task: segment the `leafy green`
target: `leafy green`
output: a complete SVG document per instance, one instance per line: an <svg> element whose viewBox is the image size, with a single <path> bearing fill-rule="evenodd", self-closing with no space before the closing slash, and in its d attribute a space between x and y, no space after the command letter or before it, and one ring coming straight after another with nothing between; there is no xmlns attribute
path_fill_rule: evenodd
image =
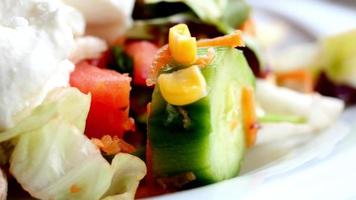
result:
<svg viewBox="0 0 356 200"><path fill-rule="evenodd" d="M127 73L131 75L132 75L133 71L133 62L132 58L127 55L124 51L123 47L119 46L115 46L112 48L112 52L115 60L115 64L112 68L117 71L121 73Z"/></svg>
<svg viewBox="0 0 356 200"><path fill-rule="evenodd" d="M55 199L99 199L106 191L110 185L110 181L113 173L108 162L102 157L100 152L93 143L80 132L78 128L68 123L65 123L61 117L57 117L37 130L24 134L20 137L10 160L10 171L26 191L29 191L32 196L41 199L50 199L55 197ZM71 187L76 187L79 191L72 192Z"/></svg>
<svg viewBox="0 0 356 200"><path fill-rule="evenodd" d="M236 28L240 26L249 16L250 11L250 7L246 3L244 0L206 0L202 1L196 0L145 0L144 2L148 4L152 4L162 2L179 2L184 3L189 6L198 17L201 20L206 23L215 25L221 32L226 33L232 32Z"/></svg>
<svg viewBox="0 0 356 200"><path fill-rule="evenodd" d="M144 39L149 40L156 39L158 34L157 35L158 30L163 32L165 28L166 29L170 28L171 25L183 22L193 21L197 21L197 20L194 15L193 15L189 13L181 13L173 15L167 17L163 17L150 19L142 20L135 20L132 27L128 31L126 34L129 38L138 39Z"/></svg>
<svg viewBox="0 0 356 200"><path fill-rule="evenodd" d="M101 154L99 150L83 133L86 119L90 104L90 96L83 94L76 89L72 88L60 88L50 93L43 103L39 107L35 109L34 114L29 116L24 121L27 123L20 123L21 128L14 127L22 133L18 138L15 148L11 156L10 163L10 170L12 174L25 190L29 192L33 197L41 199L99 199L109 195L119 195L118 198L127 197L126 199L132 199L138 184L145 174L146 170L144 162L134 156L125 154L119 154L114 157L111 166ZM28 128L24 125L32 125ZM29 124L34 121L35 125Z"/></svg>
<svg viewBox="0 0 356 200"><path fill-rule="evenodd" d="M337 83L350 85L356 88L356 81L355 77L356 73L356 58L355 54L356 50L356 30L348 32L326 38L322 42L322 62L321 64L329 78Z"/></svg>
<svg viewBox="0 0 356 200"><path fill-rule="evenodd" d="M30 117L27 117L22 120L14 127L5 131L0 133L0 142L8 140L21 134L25 132L30 132L39 128L50 121L53 117L58 116L63 116L63 120L73 124L83 133L85 126L85 120L89 110L90 100L90 96L84 95L78 90L73 88L69 89L64 89L60 88L53 91L48 95L42 104L37 107L31 112Z"/></svg>
<svg viewBox="0 0 356 200"><path fill-rule="evenodd" d="M121 153L116 155L112 161L112 167L114 171L113 179L112 180L111 185L107 192L106 192L104 200L109 200L130 199L134 199L135 192L138 186L140 180L145 176L146 172L146 168L145 164L142 160L135 156L128 154Z"/></svg>

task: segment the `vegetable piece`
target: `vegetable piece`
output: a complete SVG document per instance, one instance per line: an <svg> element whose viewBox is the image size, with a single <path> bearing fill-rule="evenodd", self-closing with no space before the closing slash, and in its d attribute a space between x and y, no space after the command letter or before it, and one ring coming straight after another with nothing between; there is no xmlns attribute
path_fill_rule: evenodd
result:
<svg viewBox="0 0 356 200"><path fill-rule="evenodd" d="M47 118L56 108L58 102L68 102L62 106L63 112L59 112L51 116L48 121L40 124L35 128L28 129L19 137L10 161L10 171L23 188L36 198L43 199L99 199L108 195L123 194L129 197L133 197L139 181L144 176L146 168L143 162L137 158L133 156L125 154L119 154L115 156L111 165L104 159L97 148L86 136L82 134L85 117L89 109L89 102L86 100L91 98L81 93L77 89L71 88L62 88L51 92L39 108L42 112L35 119ZM84 117L77 117L74 119L64 111L73 110L73 105L79 106L74 113L79 112L80 116L84 113ZM31 114L28 118L34 117ZM52 106L47 105L52 102ZM88 102L85 104L79 102L81 102Z"/></svg>
<svg viewBox="0 0 356 200"><path fill-rule="evenodd" d="M256 37L256 27L253 19L251 18L248 19L244 22L243 23L240 28L242 31L243 32L253 37Z"/></svg>
<svg viewBox="0 0 356 200"><path fill-rule="evenodd" d="M198 48L199 47L224 47L222 46L234 47L243 46L244 44L242 36L241 31L235 31L234 33L227 35L211 39L205 39L197 41ZM167 44L160 49L156 55L152 64L151 69L149 72L148 78L146 82L147 85L150 86L154 85L159 74L161 69L166 65L172 62L172 56L168 46Z"/></svg>
<svg viewBox="0 0 356 200"><path fill-rule="evenodd" d="M156 85L153 95L151 110L148 121L148 137L152 152L152 161L153 173L156 178L164 178L188 172L192 172L197 179L190 184L195 185L211 183L236 176L239 172L240 164L245 148L245 133L243 125L243 120L241 104L241 89L244 87L253 87L254 81L254 77L241 51L229 47L223 48L215 48L216 54L212 63L202 68L201 71L205 78L207 83L208 93L205 97L193 103L183 106L174 106L168 103L162 96L160 84ZM208 48L198 48L198 55L206 55ZM231 129L230 125L233 120L238 120L235 127Z"/></svg>
<svg viewBox="0 0 356 200"><path fill-rule="evenodd" d="M241 94L242 111L244 127L246 135L246 141L247 147L252 147L256 141L256 137L258 128L258 122L256 113L256 109L253 89L250 87L242 87Z"/></svg>
<svg viewBox="0 0 356 200"><path fill-rule="evenodd" d="M71 74L70 81L71 86L77 87L81 91L84 93L91 93L92 99L89 113L85 130L85 134L89 137L101 138L104 135L118 136L120 139L126 131L133 129L133 120L129 118L129 102L130 84L131 78L125 74L121 74L113 70L101 69L83 62L77 65L75 71Z"/></svg>
<svg viewBox="0 0 356 200"><path fill-rule="evenodd" d="M158 78L158 83L162 97L170 104L175 105L180 105L180 106L189 104L195 102L204 97L207 93L206 83L205 79L200 70L198 66L195 65L188 68L183 69L167 74L161 74Z"/></svg>
<svg viewBox="0 0 356 200"><path fill-rule="evenodd" d="M198 47L207 47L226 46L233 47L244 46L244 41L242 36L242 32L238 30L236 30L236 31L230 34L214 38L210 39L203 39L198 41L197 43Z"/></svg>
<svg viewBox="0 0 356 200"><path fill-rule="evenodd" d="M207 0L203 1L191 0L144 0L145 3L152 4L162 2L167 2L174 3L178 2L184 3L191 8L191 9L198 17L202 22L216 26L224 34L232 32L235 28L240 27L245 20L248 19L250 12L250 8L244 0Z"/></svg>
<svg viewBox="0 0 356 200"><path fill-rule="evenodd" d="M84 117L71 118L75 116L68 115L64 112L59 113L50 117L49 121L40 123L35 129L27 129L24 134L20 136L11 158L10 163L10 170L13 175L22 186L26 190L35 198L46 199L54 198L59 199L86 199L90 198L97 199L106 191L110 184L111 173L110 166L97 149L82 133L86 115L89 109L88 96L81 93L77 90L72 88L53 91L37 109L43 111L37 115L31 115L27 118L45 118L52 112L58 108L54 107L61 102L66 102L61 108L64 110L77 110L73 114L79 111L76 116L84 114ZM72 193L70 189L74 184L82 189L76 193ZM76 109L71 106L78 105ZM81 102L88 102L85 104L79 102Z"/></svg>
<svg viewBox="0 0 356 200"><path fill-rule="evenodd" d="M0 142L8 140L24 133L25 132L30 132L39 128L44 124L48 123L52 118L59 115L64 116L62 120L66 120L69 123L73 124L83 133L85 126L85 118L87 117L88 111L86 106L90 106L90 96L85 96L85 98L82 96L80 91L74 88L63 90L65 89L59 88L49 93L43 103L32 111L29 116L25 118L21 121L14 127L5 131L5 132L0 133Z"/></svg>
<svg viewBox="0 0 356 200"><path fill-rule="evenodd" d="M112 161L112 168L114 171L114 173L110 187L104 196L107 196L102 200L114 200L125 199L127 200L134 199L136 190L138 186L140 181L146 174L146 166L144 162L135 156L125 153L121 153L116 155Z"/></svg>
<svg viewBox="0 0 356 200"><path fill-rule="evenodd" d="M193 64L196 59L197 55L197 49L196 38L191 36L188 28L187 25L183 24L179 24L169 29L169 49L172 56L174 60L178 62L179 64L188 65Z"/></svg>
<svg viewBox="0 0 356 200"><path fill-rule="evenodd" d="M92 142L100 149L108 155L114 155L120 152L129 153L133 153L135 150L135 148L131 145L127 143L123 140L119 138L116 136L112 137L109 135L104 135L100 140L96 138L91 139Z"/></svg>
<svg viewBox="0 0 356 200"><path fill-rule="evenodd" d="M314 87L312 75L310 71L306 69L301 69L297 70L284 72L281 72L275 73L276 77L277 84L286 87L293 89L300 92L309 93L313 92Z"/></svg>
<svg viewBox="0 0 356 200"><path fill-rule="evenodd" d="M33 197L41 199L49 199L53 198L60 199L99 199L105 192L110 185L112 174L109 163L103 158L97 148L74 126L65 122L60 118L55 118L42 127L32 132L27 133L21 136L14 150L10 164L10 171L25 190L29 192ZM73 193L73 188L74 184L78 188L78 192Z"/></svg>
<svg viewBox="0 0 356 200"><path fill-rule="evenodd" d="M140 41L138 42L134 42L130 43L126 46L125 47L125 51L129 56L133 58L133 66L134 64L133 73L133 83L136 85L146 86L146 80L148 76L149 71L155 55L158 51L158 47L152 43L150 42L144 41Z"/></svg>
<svg viewBox="0 0 356 200"><path fill-rule="evenodd" d="M146 83L148 86L152 86L156 83L156 79L158 76L160 71L164 66L172 61L172 57L170 52L169 49L168 45L166 45L160 48L155 56L150 69Z"/></svg>
<svg viewBox="0 0 356 200"><path fill-rule="evenodd" d="M123 47L119 46L115 46L112 48L112 52L114 59L114 64L113 64L109 67L120 73L126 73L130 75L132 78L133 70L133 61L131 57L125 51Z"/></svg>
<svg viewBox="0 0 356 200"><path fill-rule="evenodd" d="M336 84L353 86L351 87L356 88L356 81L355 77L356 73L356 59L355 55L356 49L356 29L348 32L326 38L322 41L322 45L321 66L325 72L328 78L335 82Z"/></svg>

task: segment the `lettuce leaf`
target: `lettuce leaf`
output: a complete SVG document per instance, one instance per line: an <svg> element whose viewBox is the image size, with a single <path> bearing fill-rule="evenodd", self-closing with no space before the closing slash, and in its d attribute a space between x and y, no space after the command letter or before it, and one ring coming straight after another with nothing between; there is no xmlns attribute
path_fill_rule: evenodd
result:
<svg viewBox="0 0 356 200"><path fill-rule="evenodd" d="M106 191L110 185L110 181L113 173L108 162L102 157L100 152L93 143L80 132L78 128L68 123L65 123L59 116L37 130L24 134L20 137L10 160L10 171L21 185L27 191L34 197L41 199L99 199Z"/></svg>
<svg viewBox="0 0 356 200"><path fill-rule="evenodd" d="M10 171L23 188L30 193L33 197L41 199L100 199L109 195L125 196L128 199L132 199L134 195L139 182L146 173L146 168L144 162L134 156L123 154L119 154L115 156L111 165L104 158L97 147L83 134L86 117L90 106L90 96L80 93L77 89L71 88L61 88L50 93L43 103L37 108L37 112L33 115L28 116L21 125L21 129L14 127L22 132L17 139L16 145L10 159ZM23 125L32 121L38 123L28 128Z"/></svg>
<svg viewBox="0 0 356 200"><path fill-rule="evenodd" d="M347 32L337 35L326 38L322 41L322 62L321 64L325 71L327 76L333 81L338 84L346 84L356 88L356 78L355 80L356 72L356 58L355 54L356 50L356 28L355 30Z"/></svg>
<svg viewBox="0 0 356 200"><path fill-rule="evenodd" d="M148 4L152 4L162 2L179 2L184 3L192 9L194 13L198 16L199 19L206 23L215 25L220 31L226 34L227 33L234 31L234 29L240 26L249 16L250 11L250 7L246 3L244 0L206 0L202 1L198 0L145 0L144 2Z"/></svg>
<svg viewBox="0 0 356 200"><path fill-rule="evenodd" d="M50 92L42 104L37 107L29 114L24 114L29 116L20 121L16 126L3 132L0 132L0 142L6 141L19 135L25 132L29 132L35 130L39 128L44 124L48 123L53 117L58 116L63 116L62 119L74 125L83 133L85 126L85 120L89 110L90 100L90 96L82 94L80 91L74 88L66 89L62 88L58 88Z"/></svg>
<svg viewBox="0 0 356 200"><path fill-rule="evenodd" d="M112 161L112 167L115 172L112 181L111 185L109 189L104 196L108 196L102 200L109 200L134 199L136 190L139 184L139 181L145 176L146 172L146 168L145 164L142 160L135 156L128 154L121 153L116 155Z"/></svg>

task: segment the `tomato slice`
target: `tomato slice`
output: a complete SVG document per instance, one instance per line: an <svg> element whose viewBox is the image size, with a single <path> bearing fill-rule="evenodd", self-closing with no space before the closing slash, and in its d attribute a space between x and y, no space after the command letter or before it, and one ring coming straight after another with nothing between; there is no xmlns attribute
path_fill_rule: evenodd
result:
<svg viewBox="0 0 356 200"><path fill-rule="evenodd" d="M133 58L134 67L133 74L133 83L136 85L146 86L146 80L148 76L154 57L158 50L158 47L152 43L147 41L134 41L136 42L131 42L125 46L125 51L129 56Z"/></svg>
<svg viewBox="0 0 356 200"><path fill-rule="evenodd" d="M131 88L130 85L131 78L125 74L121 74L113 70L103 69L91 65L86 62L82 62L77 65L70 78L70 85L77 88L84 93L90 93L92 97L91 105L87 120L85 132L88 137L100 138L105 135L117 136L121 139L125 132L134 128L133 120L129 116L129 96Z"/></svg>

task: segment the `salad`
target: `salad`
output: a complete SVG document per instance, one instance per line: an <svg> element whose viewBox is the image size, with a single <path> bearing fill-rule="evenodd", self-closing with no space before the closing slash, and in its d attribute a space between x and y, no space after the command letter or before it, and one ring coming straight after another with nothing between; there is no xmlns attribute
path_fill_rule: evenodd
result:
<svg viewBox="0 0 356 200"><path fill-rule="evenodd" d="M250 6L243 0L127 0L123 1L107 0L2 0L0 7L0 200L17 196L47 199L129 199L149 197L188 189L218 182L238 176L243 162L245 152L261 144L283 139L302 133L317 133L334 123L347 105L355 102L356 83L353 77L355 73L355 31L323 39L312 45L312 52L304 46L301 51L285 51L293 55L270 60L266 58L260 36L252 17ZM294 57L313 55L305 64L295 66Z"/></svg>

